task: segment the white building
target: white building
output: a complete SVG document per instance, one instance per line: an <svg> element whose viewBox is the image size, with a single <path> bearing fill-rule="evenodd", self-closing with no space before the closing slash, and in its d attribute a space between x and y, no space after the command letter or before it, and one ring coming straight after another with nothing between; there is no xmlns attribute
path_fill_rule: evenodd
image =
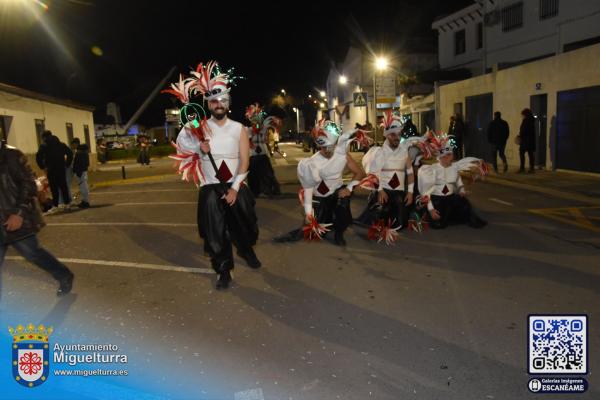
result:
<svg viewBox="0 0 600 400"><path fill-rule="evenodd" d="M76 137L89 146L91 153L96 153L93 114L94 107L76 103L69 100L59 99L6 84L0 83L0 139L6 139L8 144L19 149L28 156L32 167L36 168L34 157L41 142L41 135L44 130L49 130L63 142L70 143ZM89 161L94 164L96 157L91 156Z"/></svg>
<svg viewBox="0 0 600 400"><path fill-rule="evenodd" d="M472 5L447 16L437 19L431 27L439 32L438 50L440 69L468 69L475 75L490 71L495 64L500 69L570 51L582 47L600 42L600 1L588 0L478 0Z"/></svg>

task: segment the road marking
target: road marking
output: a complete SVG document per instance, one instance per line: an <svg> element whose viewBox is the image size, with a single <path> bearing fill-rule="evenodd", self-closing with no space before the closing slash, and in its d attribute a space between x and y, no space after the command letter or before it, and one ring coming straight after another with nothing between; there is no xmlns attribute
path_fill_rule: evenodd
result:
<svg viewBox="0 0 600 400"><path fill-rule="evenodd" d="M583 214L582 210L591 210L600 209L600 207L588 206L590 207L576 207L556 208L534 209L529 209L529 212L568 224L576 226L580 228L589 230L600 233L600 227L593 224L590 219L596 220L596 217L588 217Z"/></svg>
<svg viewBox="0 0 600 400"><path fill-rule="evenodd" d="M197 227L197 224L193 223L156 223L134 222L78 222L70 223L64 222L66 223L48 223L47 226L155 226L178 227Z"/></svg>
<svg viewBox="0 0 600 400"><path fill-rule="evenodd" d="M150 189L146 190L124 191L109 191L97 192L93 192L91 193L95 195L112 194L122 194L139 193L162 192L198 192L198 190L196 189Z"/></svg>
<svg viewBox="0 0 600 400"><path fill-rule="evenodd" d="M58 258L58 260L64 263L82 264L93 265L111 266L144 269L169 271L178 272L182 272L204 274L212 274L216 273L212 269L206 268L195 268L179 266L139 263L120 261L112 261L69 258ZM7 256L6 259L17 261L24 261L25 259L20 256Z"/></svg>
<svg viewBox="0 0 600 400"><path fill-rule="evenodd" d="M514 204L509 202L504 201L499 199L493 198L489 198L489 200L497 203L509 206L514 206Z"/></svg>
<svg viewBox="0 0 600 400"><path fill-rule="evenodd" d="M139 202L121 203L117 203L111 205L113 206L143 206L164 205L195 205L198 203L194 201L195 202Z"/></svg>

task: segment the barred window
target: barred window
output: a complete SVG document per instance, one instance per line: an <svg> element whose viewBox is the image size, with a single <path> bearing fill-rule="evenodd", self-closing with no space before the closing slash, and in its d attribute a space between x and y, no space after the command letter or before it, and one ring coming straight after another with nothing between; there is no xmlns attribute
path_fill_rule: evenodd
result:
<svg viewBox="0 0 600 400"><path fill-rule="evenodd" d="M466 40L465 29L455 32L454 36L455 54L456 55L462 54L465 53L466 49Z"/></svg>
<svg viewBox="0 0 600 400"><path fill-rule="evenodd" d="M501 10L502 22L502 31L505 32L513 30L519 28L523 26L523 4L524 3L520 2L506 7Z"/></svg>
<svg viewBox="0 0 600 400"><path fill-rule="evenodd" d="M542 20L554 17L558 15L559 7L559 0L539 0L539 19Z"/></svg>

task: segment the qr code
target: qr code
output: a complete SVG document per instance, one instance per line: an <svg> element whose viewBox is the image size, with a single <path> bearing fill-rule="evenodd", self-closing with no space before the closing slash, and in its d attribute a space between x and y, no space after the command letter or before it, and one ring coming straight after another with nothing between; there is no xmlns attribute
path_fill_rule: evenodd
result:
<svg viewBox="0 0 600 400"><path fill-rule="evenodd" d="M529 335L528 346L529 374L587 374L587 315L571 315L567 316L551 315L529 315Z"/></svg>

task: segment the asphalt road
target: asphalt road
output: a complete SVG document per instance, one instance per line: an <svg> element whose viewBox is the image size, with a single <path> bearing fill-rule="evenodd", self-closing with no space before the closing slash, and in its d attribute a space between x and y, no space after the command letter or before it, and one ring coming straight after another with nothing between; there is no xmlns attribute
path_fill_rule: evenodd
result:
<svg viewBox="0 0 600 400"><path fill-rule="evenodd" d="M276 160L276 172L284 183L284 195L276 199L257 198L260 236L256 251L264 266L258 271L251 270L237 257L233 287L226 292L214 291L215 278L203 253L195 225L197 189L175 177L131 185L98 187L91 194L91 209L47 217L48 225L39 236L44 245L77 274L73 294L59 301L54 295L55 285L48 276L9 252L0 283L0 312L29 304L29 317L51 322L62 332L90 329L127 347L133 365L147 365L157 381L172 384L191 398L224 399L515 399L540 398L527 392L527 314L589 314L589 391L582 395L555 395L555 399L591 399L600 397L600 380L593 372L600 370L600 333L595 322L600 319L600 235L583 224L573 225L530 209L581 209L593 226L597 212L589 204L485 182L472 185L470 199L490 225L479 231L460 225L443 231L403 232L395 247L367 241L365 228L352 227L346 235L348 247L340 248L327 241L317 243L273 244L270 238L299 226L301 215L294 180L294 164L307 154L284 144L289 158ZM354 196L352 207L356 216L365 205L365 193Z"/></svg>

